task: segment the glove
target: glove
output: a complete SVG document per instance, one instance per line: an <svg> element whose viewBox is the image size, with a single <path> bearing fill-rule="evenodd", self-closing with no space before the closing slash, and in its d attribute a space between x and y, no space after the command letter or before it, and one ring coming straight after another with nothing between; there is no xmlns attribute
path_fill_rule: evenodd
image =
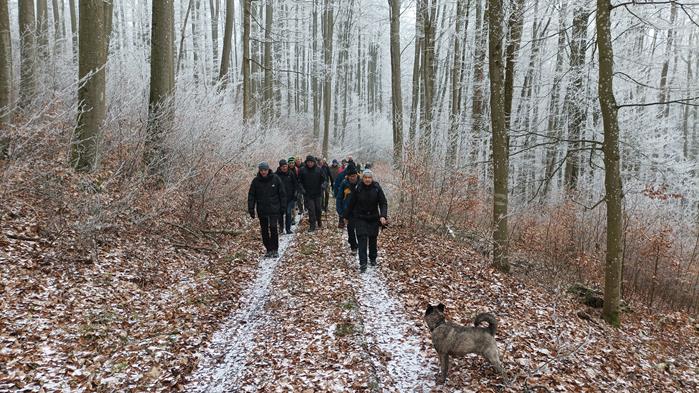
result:
<svg viewBox="0 0 699 393"><path fill-rule="evenodd" d="M249 211L249 214L252 219L255 219L256 216L254 211Z"/></svg>

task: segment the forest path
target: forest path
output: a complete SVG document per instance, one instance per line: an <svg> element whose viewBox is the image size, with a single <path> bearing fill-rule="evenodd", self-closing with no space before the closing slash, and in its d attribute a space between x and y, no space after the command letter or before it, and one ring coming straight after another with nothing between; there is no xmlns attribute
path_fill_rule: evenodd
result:
<svg viewBox="0 0 699 393"><path fill-rule="evenodd" d="M215 335L191 380L190 390L200 392L256 391L313 389L317 391L429 391L437 365L435 359L429 359L420 349L418 327L410 324L404 313L402 303L391 295L380 272L380 266L360 275L356 258L350 254L345 231L336 228L334 219L328 219L323 229L309 234L306 222L296 235L282 237L283 248L280 259L260 262L257 278L241 300L239 310L234 313Z"/></svg>

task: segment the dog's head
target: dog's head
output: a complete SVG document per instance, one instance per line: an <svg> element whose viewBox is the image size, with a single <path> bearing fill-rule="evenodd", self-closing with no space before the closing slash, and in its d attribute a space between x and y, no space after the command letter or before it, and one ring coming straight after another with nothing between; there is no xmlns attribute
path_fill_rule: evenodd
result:
<svg viewBox="0 0 699 393"><path fill-rule="evenodd" d="M440 303L440 304L436 306L428 305L428 306L425 312L424 319L430 330L433 330L442 323L444 322L445 318L444 312L445 310L445 305Z"/></svg>

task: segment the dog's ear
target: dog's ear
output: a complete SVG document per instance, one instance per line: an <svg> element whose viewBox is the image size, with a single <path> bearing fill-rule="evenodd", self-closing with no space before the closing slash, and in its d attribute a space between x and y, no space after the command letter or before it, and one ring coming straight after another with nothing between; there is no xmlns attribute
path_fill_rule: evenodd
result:
<svg viewBox="0 0 699 393"><path fill-rule="evenodd" d="M430 303L426 309L425 314L426 315L428 315L432 313L434 309L434 308Z"/></svg>
<svg viewBox="0 0 699 393"><path fill-rule="evenodd" d="M438 310L443 313L445 310L445 305L441 303L437 306L437 308Z"/></svg>

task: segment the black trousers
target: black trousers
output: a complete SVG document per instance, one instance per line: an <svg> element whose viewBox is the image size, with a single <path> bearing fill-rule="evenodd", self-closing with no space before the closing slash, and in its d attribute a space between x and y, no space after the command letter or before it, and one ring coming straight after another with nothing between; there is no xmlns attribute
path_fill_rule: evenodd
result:
<svg viewBox="0 0 699 393"><path fill-rule="evenodd" d="M352 220L350 220L348 224L345 226L347 227L348 241L352 250L357 250L358 248L358 239L356 234L356 230L354 224Z"/></svg>
<svg viewBox="0 0 699 393"><path fill-rule="evenodd" d="M367 246L368 248L368 256L370 261L375 262L377 258L377 242L378 236L373 236L360 235L358 238L358 243L360 266L364 268L367 264Z"/></svg>
<svg viewBox="0 0 699 393"><path fill-rule="evenodd" d="M316 223L318 227L322 226L322 216L321 197L319 196L315 198L306 198L305 203L309 213L309 223L311 229L316 229Z"/></svg>
<svg viewBox="0 0 699 393"><path fill-rule="evenodd" d="M263 243L267 251L278 251L279 246L278 233L278 226L279 216L267 216L263 217L259 217L259 218Z"/></svg>

